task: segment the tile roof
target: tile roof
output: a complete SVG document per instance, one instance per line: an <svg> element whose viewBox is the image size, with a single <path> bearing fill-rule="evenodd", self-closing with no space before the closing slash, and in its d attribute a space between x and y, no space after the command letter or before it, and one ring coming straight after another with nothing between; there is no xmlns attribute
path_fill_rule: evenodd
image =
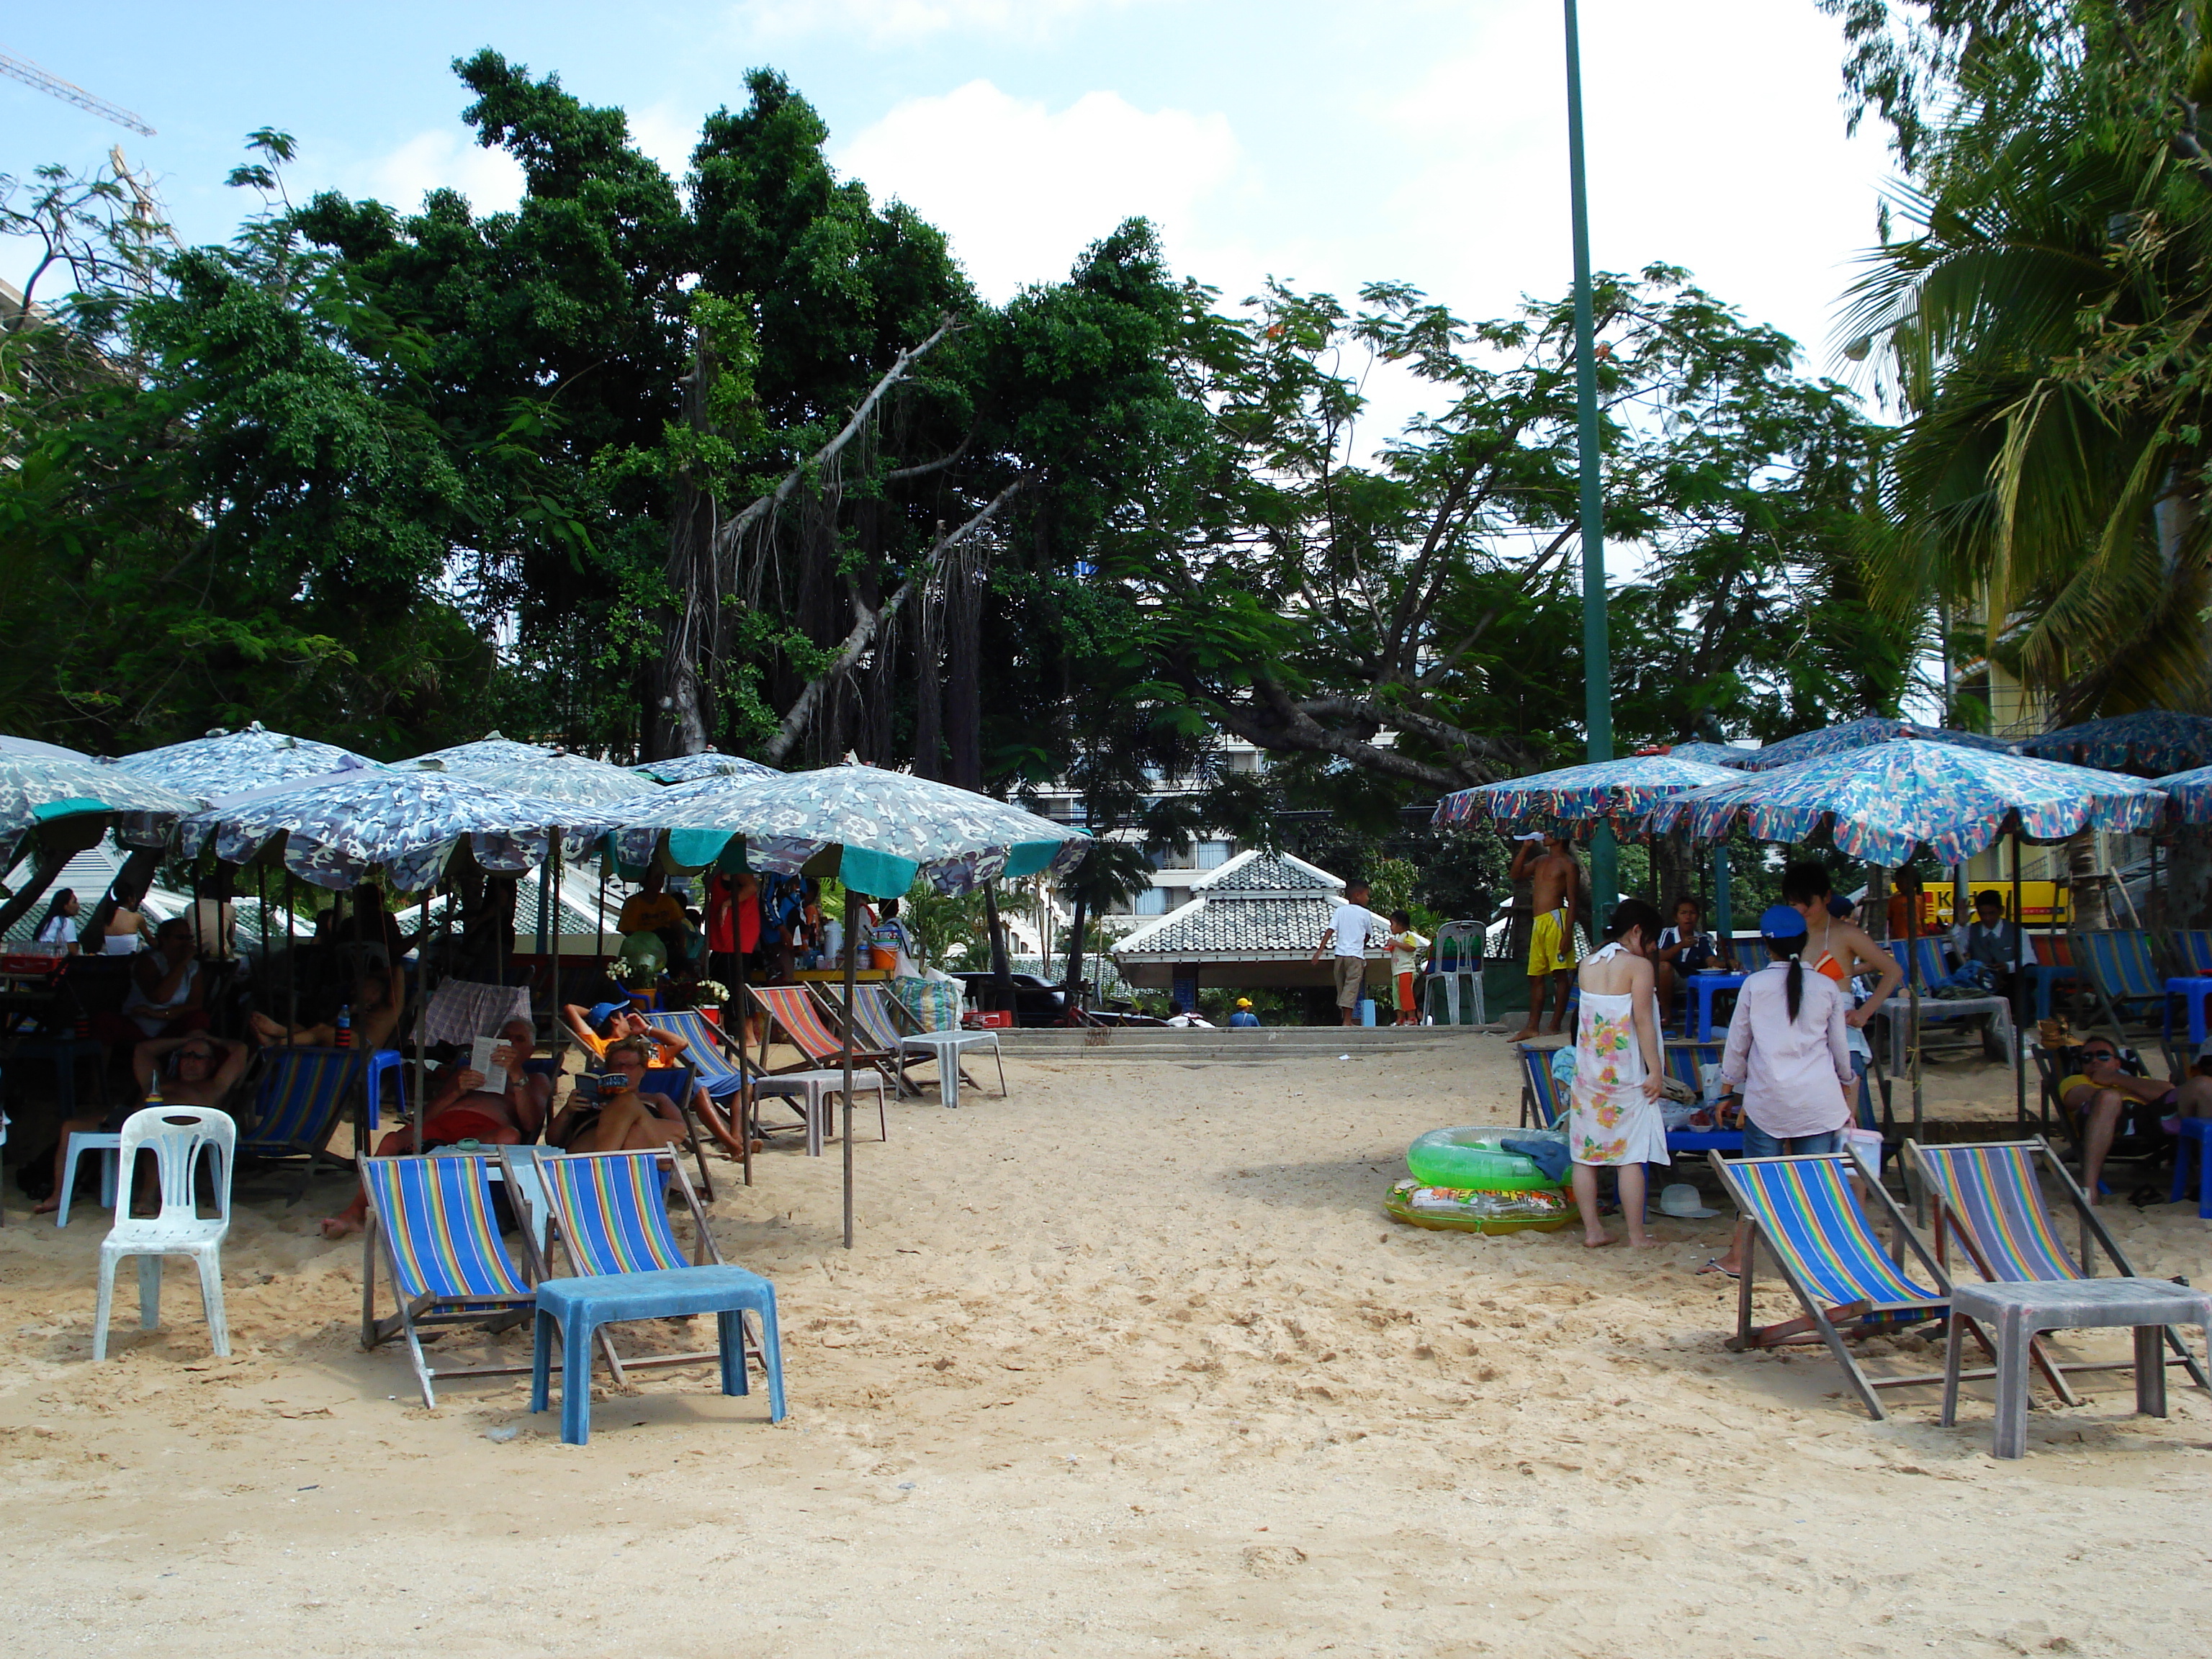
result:
<svg viewBox="0 0 2212 1659"><path fill-rule="evenodd" d="M1240 854L1193 884L1194 898L1170 913L1127 934L1111 950L1121 959L1242 960L1310 956L1328 927L1343 884L1340 879L1299 859L1255 850Z"/></svg>
<svg viewBox="0 0 2212 1659"><path fill-rule="evenodd" d="M1334 896L1345 885L1340 878L1291 855L1252 849L1237 856L1193 884L1193 890L1223 896Z"/></svg>

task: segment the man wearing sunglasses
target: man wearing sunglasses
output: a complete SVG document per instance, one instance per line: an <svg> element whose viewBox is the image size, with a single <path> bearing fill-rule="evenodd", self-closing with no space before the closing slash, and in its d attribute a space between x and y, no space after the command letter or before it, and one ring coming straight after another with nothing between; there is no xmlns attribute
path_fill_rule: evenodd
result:
<svg viewBox="0 0 2212 1659"><path fill-rule="evenodd" d="M2091 1036L2076 1050L2079 1069L2061 1079L2057 1096L2063 1105L2077 1115L2083 1126L2083 1184L2089 1203L2097 1204L2102 1168L2116 1137L2122 1117L2131 1108L2147 1107L2169 1113L2174 1110L2178 1091L2172 1086L2125 1072L2116 1046L2106 1039Z"/></svg>
<svg viewBox="0 0 2212 1659"><path fill-rule="evenodd" d="M155 1038L136 1044L131 1059L137 1097L102 1119L88 1117L68 1120L61 1125L54 1160L54 1191L37 1206L37 1214L58 1211L67 1146L71 1133L118 1132L158 1084L164 1103L220 1109L244 1073L251 1053L246 1044L198 1031L179 1037Z"/></svg>

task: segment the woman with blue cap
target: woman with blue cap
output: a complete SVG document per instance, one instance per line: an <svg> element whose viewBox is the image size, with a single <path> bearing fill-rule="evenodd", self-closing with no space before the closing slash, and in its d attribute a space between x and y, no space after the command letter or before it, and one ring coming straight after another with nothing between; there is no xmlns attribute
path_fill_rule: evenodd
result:
<svg viewBox="0 0 2212 1659"><path fill-rule="evenodd" d="M1856 1080L1846 1037L1847 998L1832 979L1808 969L1802 959L1809 937L1805 915L1790 904L1771 906L1760 917L1759 931L1772 959L1743 984L1729 1027L1722 1064L1723 1077L1743 1097L1745 1157L1755 1158L1839 1152L1850 1121L1850 1093ZM1734 1243L1728 1256L1708 1264L1708 1268L1736 1276L1741 1267Z"/></svg>

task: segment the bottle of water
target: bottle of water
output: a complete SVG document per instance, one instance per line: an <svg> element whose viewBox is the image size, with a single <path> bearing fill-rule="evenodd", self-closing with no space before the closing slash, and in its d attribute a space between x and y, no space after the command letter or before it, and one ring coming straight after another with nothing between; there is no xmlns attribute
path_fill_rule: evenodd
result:
<svg viewBox="0 0 2212 1659"><path fill-rule="evenodd" d="M351 1044L349 1005L342 1006L337 1017L334 1038L335 1046L342 1049L349 1048Z"/></svg>
<svg viewBox="0 0 2212 1659"><path fill-rule="evenodd" d="M161 1090L161 1073L157 1065L143 1105L144 1109L161 1109L164 1104Z"/></svg>

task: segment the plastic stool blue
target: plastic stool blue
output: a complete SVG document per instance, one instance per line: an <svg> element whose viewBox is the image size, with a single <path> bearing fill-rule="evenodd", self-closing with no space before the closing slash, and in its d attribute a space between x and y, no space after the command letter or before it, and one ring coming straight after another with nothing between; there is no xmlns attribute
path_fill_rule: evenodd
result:
<svg viewBox="0 0 2212 1659"><path fill-rule="evenodd" d="M56 1223L58 1227L67 1226L74 1191L79 1158L84 1152L99 1151L103 1158L100 1200L102 1207L113 1210L117 1200L118 1169L121 1136L118 1133L86 1132L71 1132L66 1152Z"/></svg>
<svg viewBox="0 0 2212 1659"><path fill-rule="evenodd" d="M405 1079L403 1050L392 1048L371 1051L366 1057L365 1077L366 1098L369 1123L373 1128L380 1120L382 1109L382 1079L388 1073L398 1073L401 1079L401 1114L405 1114Z"/></svg>
<svg viewBox="0 0 2212 1659"><path fill-rule="evenodd" d="M744 1396L749 1390L741 1320L746 1310L759 1316L772 1423L784 1419L786 1411L775 1293L773 1283L745 1269L729 1266L704 1266L612 1275L549 1279L538 1284L531 1412L548 1409L552 1340L557 1326L563 1346L562 1440L578 1446L589 1442L591 1354L599 1328L604 1324L707 1313L717 1315L722 1394Z"/></svg>
<svg viewBox="0 0 2212 1659"><path fill-rule="evenodd" d="M2187 1197L2191 1163L2197 1192L2199 1218L2212 1219L2212 1179L2208 1179L2208 1133L2212 1133L2212 1119L2191 1117L2179 1120L2174 1173L2168 1202L2182 1201Z"/></svg>

